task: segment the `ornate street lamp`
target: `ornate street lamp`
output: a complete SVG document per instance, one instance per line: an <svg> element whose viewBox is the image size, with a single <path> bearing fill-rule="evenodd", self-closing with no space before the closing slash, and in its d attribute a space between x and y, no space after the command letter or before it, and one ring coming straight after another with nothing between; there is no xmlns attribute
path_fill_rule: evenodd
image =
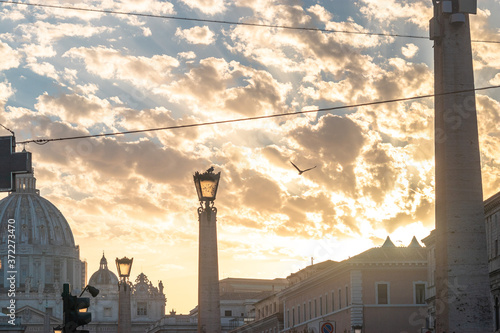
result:
<svg viewBox="0 0 500 333"><path fill-rule="evenodd" d="M119 289L119 302L118 325L118 333L131 333L131 316L130 287L128 289L127 287L132 265L133 261L133 258L130 259L126 257L120 259L116 258L116 263L118 274L120 278L120 281L118 285Z"/></svg>
<svg viewBox="0 0 500 333"><path fill-rule="evenodd" d="M127 257L124 257L120 259L116 258L116 264L119 276L123 282L124 281L130 276L130 274L133 261L133 258L128 259Z"/></svg>
<svg viewBox="0 0 500 333"><path fill-rule="evenodd" d="M200 202L206 202L204 203L212 202L216 199L216 195L220 178L220 172L216 174L212 172L215 168L211 167L205 173L201 174L196 171L193 177L198 196Z"/></svg>
<svg viewBox="0 0 500 333"><path fill-rule="evenodd" d="M217 238L216 218L217 210L214 206L214 201L216 197L220 177L220 173L213 173L214 169L212 166L204 173L197 172L193 175L194 181L201 207L198 208L199 228L199 254L198 287L198 332L220 333L221 331L218 268Z"/></svg>

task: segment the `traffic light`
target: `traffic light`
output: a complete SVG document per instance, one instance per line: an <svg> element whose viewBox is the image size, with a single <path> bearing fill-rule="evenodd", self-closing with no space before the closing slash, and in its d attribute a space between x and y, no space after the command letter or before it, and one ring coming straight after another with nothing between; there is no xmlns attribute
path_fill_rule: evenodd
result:
<svg viewBox="0 0 500 333"><path fill-rule="evenodd" d="M85 325L90 323L92 318L91 313L85 311L90 305L90 299L86 297L82 298L70 295L68 298L69 306L69 311L65 312L65 323L66 333L77 332L77 327ZM89 332L87 331L79 331L82 332Z"/></svg>
<svg viewBox="0 0 500 333"><path fill-rule="evenodd" d="M62 296L63 300L64 322L63 329L63 333L73 333L77 332L82 333L88 333L88 330L81 330L77 331L78 327L85 325L91 322L92 318L92 313L86 312L90 305L90 298L86 297L80 297L74 296L69 293L69 284L64 284ZM87 286L84 290L88 290L94 298L100 291L90 286Z"/></svg>
<svg viewBox="0 0 500 333"><path fill-rule="evenodd" d="M31 153L26 151L20 152L15 152L16 145L14 136L4 136L0 138L0 192L13 191L15 190L15 175L19 173L28 173L32 172Z"/></svg>

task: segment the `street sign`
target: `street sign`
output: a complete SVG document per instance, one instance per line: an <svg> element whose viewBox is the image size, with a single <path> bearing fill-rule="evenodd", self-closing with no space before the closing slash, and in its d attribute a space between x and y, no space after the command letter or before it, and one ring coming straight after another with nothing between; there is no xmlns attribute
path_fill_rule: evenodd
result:
<svg viewBox="0 0 500 333"><path fill-rule="evenodd" d="M15 191L15 174L20 173L27 173L32 172L31 153L25 151L18 153L15 152L15 136L6 136L4 137L0 137L0 192Z"/></svg>
<svg viewBox="0 0 500 333"><path fill-rule="evenodd" d="M329 322L324 322L320 324L320 333L335 333L335 323Z"/></svg>

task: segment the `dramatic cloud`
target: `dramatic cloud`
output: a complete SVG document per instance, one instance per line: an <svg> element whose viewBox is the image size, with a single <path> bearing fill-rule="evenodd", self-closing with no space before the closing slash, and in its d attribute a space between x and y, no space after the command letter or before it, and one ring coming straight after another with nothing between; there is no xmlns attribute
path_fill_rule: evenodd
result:
<svg viewBox="0 0 500 333"><path fill-rule="evenodd" d="M400 49L402 53L406 58L413 58L416 54L418 52L418 48L415 44L411 43L410 43Z"/></svg>
<svg viewBox="0 0 500 333"><path fill-rule="evenodd" d="M35 106L41 113L54 116L59 116L63 121L75 124L81 124L86 126L90 126L96 123L96 121L111 124L113 121L113 114L109 102L100 99L94 95L89 95L88 97L75 94L67 95L67 94L57 97L49 96L47 93L39 97L39 103Z"/></svg>
<svg viewBox="0 0 500 333"><path fill-rule="evenodd" d="M224 59L209 58L200 60L199 65L171 84L163 86L156 91L167 95L176 102L189 101L193 109L206 110L219 109L251 116L261 114L277 113L285 108L284 102L286 95L289 90L289 85L282 84L273 78L270 73L243 66L235 62L227 63ZM236 81L242 82L241 86L233 86Z"/></svg>
<svg viewBox="0 0 500 333"><path fill-rule="evenodd" d="M20 63L20 53L13 49L7 44L0 41L0 56L3 60L0 64L0 71L6 70L12 68L18 67Z"/></svg>
<svg viewBox="0 0 500 333"><path fill-rule="evenodd" d="M155 55L150 57L123 55L118 51L113 49L101 47L94 47L90 48L73 48L66 52L63 56L75 59L82 59L85 63L87 70L93 74L101 77L105 79L115 79L129 81L139 86L152 87L153 84L158 84L164 82L170 75L170 70L179 65L178 61L174 58L166 55Z"/></svg>
<svg viewBox="0 0 500 333"><path fill-rule="evenodd" d="M206 14L210 14L213 15L215 14L224 12L226 9L226 5L224 0L179 0L183 3L193 9L197 9Z"/></svg>
<svg viewBox="0 0 500 333"><path fill-rule="evenodd" d="M0 85L0 110L4 110L5 105L10 97L14 94L14 92L10 83L6 82L1 82Z"/></svg>
<svg viewBox="0 0 500 333"><path fill-rule="evenodd" d="M344 166L352 164L358 156L363 145L364 139L361 128L349 118L328 115L321 118L317 125L311 128L305 127L296 129L289 134L301 145L304 154L314 154L324 160L334 161Z"/></svg>
<svg viewBox="0 0 500 333"><path fill-rule="evenodd" d="M211 44L215 41L214 37L215 37L214 33L206 26L201 27L195 27L188 29L183 30L178 28L175 35L181 38L186 40L189 44L200 44L207 45Z"/></svg>

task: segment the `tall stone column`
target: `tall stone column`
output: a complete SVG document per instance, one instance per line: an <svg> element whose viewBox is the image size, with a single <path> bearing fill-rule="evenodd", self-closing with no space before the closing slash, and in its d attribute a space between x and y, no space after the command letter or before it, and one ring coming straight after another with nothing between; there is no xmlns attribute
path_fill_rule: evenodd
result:
<svg viewBox="0 0 500 333"><path fill-rule="evenodd" d="M118 318L118 333L131 333L131 303L130 299L131 291L130 285L124 279L119 282L119 309Z"/></svg>
<svg viewBox="0 0 500 333"><path fill-rule="evenodd" d="M435 136L436 248L436 333L450 333L455 332L478 333L493 332L490 298L482 186L473 72L469 17L475 10L467 9L465 5L471 5L473 1L465 0L443 1L433 0L435 13L430 30L431 37L434 41L435 75Z"/></svg>
<svg viewBox="0 0 500 333"><path fill-rule="evenodd" d="M217 235L216 219L217 209L210 206L207 200L205 206L198 209L199 223L199 250L198 305L198 333L221 333L220 304L218 266Z"/></svg>

